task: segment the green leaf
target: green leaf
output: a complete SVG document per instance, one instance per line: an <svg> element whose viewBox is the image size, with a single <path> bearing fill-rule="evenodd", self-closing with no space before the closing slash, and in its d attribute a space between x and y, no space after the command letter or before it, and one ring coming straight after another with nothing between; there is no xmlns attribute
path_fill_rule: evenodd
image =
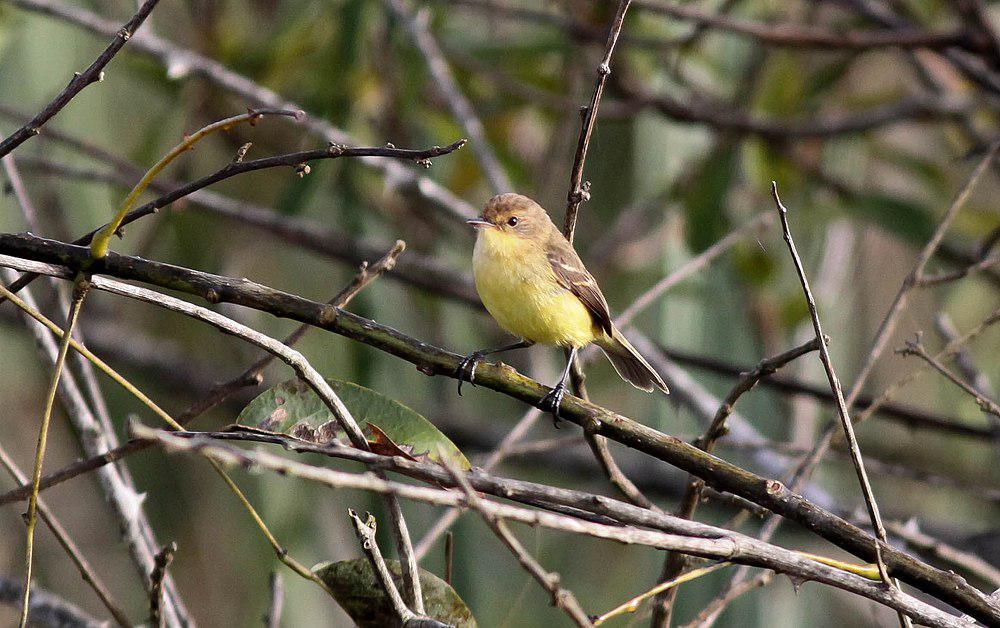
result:
<svg viewBox="0 0 1000 628"><path fill-rule="evenodd" d="M380 628L398 623L387 596L375 577L367 557L351 560L323 563L312 569L332 590L337 601L360 628ZM469 608L451 586L430 572L420 568L419 576L427 616L459 628L476 628L477 624ZM387 565L398 588L402 586L399 560L386 560Z"/></svg>
<svg viewBox="0 0 1000 628"><path fill-rule="evenodd" d="M457 447L427 419L406 406L371 389L346 381L326 379L362 428L369 424L375 427L367 430L371 443L387 445L382 434L406 454L419 459L425 457L440 462L439 450L462 469L470 469L470 463ZM335 418L325 404L306 383L297 378L277 385L260 394L241 411L235 422L314 441L319 440L328 441L335 431Z"/></svg>

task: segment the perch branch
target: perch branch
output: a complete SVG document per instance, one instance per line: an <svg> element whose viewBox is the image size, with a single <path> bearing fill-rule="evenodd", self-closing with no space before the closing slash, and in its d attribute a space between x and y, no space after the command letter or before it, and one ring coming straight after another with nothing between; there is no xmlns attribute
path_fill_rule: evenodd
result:
<svg viewBox="0 0 1000 628"><path fill-rule="evenodd" d="M354 314L263 286L245 279L234 279L112 253L95 265L92 272L144 282L202 297L214 303L225 302L238 304L317 326L372 346L414 363L423 373L454 376L461 357ZM705 453L676 438L569 395L564 400L564 418L580 425L597 420L599 433L705 479L710 487L738 495L798 522L865 560L872 560L875 540L858 528L820 508L775 480L768 480ZM881 547L886 565L909 583L989 621L1000 621L1000 610L987 601L983 593L941 571L936 570L891 547ZM14 254L44 262L67 265L71 269L89 260L88 250L24 234L0 234L0 254ZM477 373L477 383L537 406L549 390L508 367L484 362ZM69 270L5 257L0 259L0 265L64 276ZM97 277L101 289L114 283ZM163 303L164 295L154 293L157 306Z"/></svg>

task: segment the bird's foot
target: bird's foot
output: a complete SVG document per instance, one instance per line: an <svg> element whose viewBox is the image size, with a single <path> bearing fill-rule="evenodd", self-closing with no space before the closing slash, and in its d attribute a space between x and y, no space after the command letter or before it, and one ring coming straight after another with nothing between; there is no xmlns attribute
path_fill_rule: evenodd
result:
<svg viewBox="0 0 1000 628"><path fill-rule="evenodd" d="M559 430L560 416L560 406L566 390L566 382L560 382L540 401L540 406L545 410L550 412L553 416L554 426Z"/></svg>
<svg viewBox="0 0 1000 628"><path fill-rule="evenodd" d="M455 375L458 380L458 395L462 396L462 384L467 381L474 386L475 374L478 363L483 360L486 354L482 351L476 351L466 356L459 365Z"/></svg>

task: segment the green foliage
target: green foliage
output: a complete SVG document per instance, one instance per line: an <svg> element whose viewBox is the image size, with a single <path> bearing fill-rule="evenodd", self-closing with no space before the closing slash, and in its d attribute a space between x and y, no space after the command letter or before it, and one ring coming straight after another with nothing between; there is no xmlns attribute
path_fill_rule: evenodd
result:
<svg viewBox="0 0 1000 628"><path fill-rule="evenodd" d="M333 591L338 602L360 628L383 628L398 623L385 591L377 580L373 569L367 557L350 560L324 563L312 568ZM449 584L426 570L420 569L419 574L426 614L431 618L461 628L477 628L476 620L467 605ZM386 562L397 588L402 588L399 560L387 560Z"/></svg>

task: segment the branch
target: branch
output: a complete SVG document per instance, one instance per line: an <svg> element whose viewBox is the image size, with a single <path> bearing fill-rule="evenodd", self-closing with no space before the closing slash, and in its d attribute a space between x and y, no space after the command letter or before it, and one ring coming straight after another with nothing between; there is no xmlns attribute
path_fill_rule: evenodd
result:
<svg viewBox="0 0 1000 628"><path fill-rule="evenodd" d="M567 199L567 206L563 233L569 242L573 242L578 212L582 203L589 199L589 183L583 183L583 170L592 133L597 117L597 113L607 78L611 72L610 64L614 49L620 35L626 13L632 0L619 0L616 12L609 31L604 56L598 67L594 91L589 105L581 110L582 120L581 129L570 178L570 187Z"/></svg>
<svg viewBox="0 0 1000 628"><path fill-rule="evenodd" d="M280 628L281 624L281 618L284 600L284 589L283 580L279 572L272 572L269 579L270 601L268 613L264 618L264 622L265 628Z"/></svg>
<svg viewBox="0 0 1000 628"><path fill-rule="evenodd" d="M535 526L629 544L637 544L662 549L690 552L695 555L766 567L847 590L911 614L920 621L933 626L961 626L956 618L893 588L887 588L858 575L809 559L794 552L773 546L765 546L751 539L746 542L741 541L742 535L731 533L724 538L695 538L653 531L588 522L571 517L510 506L480 499L477 508L490 516ZM459 492L387 481L369 474L355 474L303 464L261 451L239 450L196 439L188 438L136 424L132 428L135 436L156 440L170 451L191 451L224 465L262 469L336 488L364 490L380 494L389 494L434 505L470 508L467 496Z"/></svg>
<svg viewBox="0 0 1000 628"><path fill-rule="evenodd" d="M204 188L185 197L193 209L206 212L237 224L258 229L262 234L303 248L334 260L356 264L378 256L384 248L384 243L356 237L330 229L328 225L299 216L287 216L271 208L232 198ZM389 277L466 305L481 308L481 303L475 292L471 277L443 265L433 258L414 252L408 255L407 263L390 273ZM78 168L44 158L21 157L18 162L22 167L51 175L93 183L102 182L127 188L131 185L130 179L117 172L105 172L91 168ZM173 181L156 181L150 186L164 194L188 184ZM83 245L87 241L82 238L75 242Z"/></svg>
<svg viewBox="0 0 1000 628"><path fill-rule="evenodd" d="M103 80L103 70L111 60L133 36L160 0L146 0L132 18L114 34L114 39L86 70L75 73L68 85L29 122L0 142L0 157L5 156L30 138L39 134L43 125L56 115L85 88L91 84Z"/></svg>
<svg viewBox="0 0 1000 628"><path fill-rule="evenodd" d="M961 423L958 419L926 411L906 405L893 403L882 400L875 409L882 418L896 421L912 429L927 429L949 435L956 435L980 439L992 439L992 433L989 429ZM737 378L754 367L707 357L683 350L656 345L658 349L666 356L680 364ZM828 387L822 387L805 382L797 378L777 374L761 379L759 385L792 395L804 395L826 403L835 403L835 397ZM876 400L872 395L860 395L855 403L854 408L867 412Z"/></svg>
<svg viewBox="0 0 1000 628"><path fill-rule="evenodd" d="M838 415L841 421L869 515L878 541L875 546L875 557L882 579L888 585L899 589L899 584L890 577L882 557L881 544L887 544L887 537L876 500L868 478L860 448L855 435L847 404L844 399L839 379L836 374L830 357L814 297L790 231L787 216L787 210L779 198L776 182L772 182L772 194L780 218L783 237L787 245L792 258L804 293L812 320L815 336L819 343L819 354L831 388L836 396ZM900 622L904 627L912 625L911 619L900 613Z"/></svg>
<svg viewBox="0 0 1000 628"><path fill-rule="evenodd" d="M364 523L354 510L349 508L348 512L354 526L355 532L364 552L372 567L374 575L386 594L401 626L407 626L416 618L416 614L407 607L400 595L378 546L375 535L376 523L374 516L368 513Z"/></svg>
<svg viewBox="0 0 1000 628"><path fill-rule="evenodd" d="M163 547L155 556L155 565L151 575L152 586L150 596L150 622L152 626L161 628L166 625L161 613L161 608L163 601L163 584L168 568L172 561L177 550L176 542L171 542Z"/></svg>
<svg viewBox="0 0 1000 628"><path fill-rule="evenodd" d="M273 289L245 279L234 279L112 253L92 267L93 272L152 284L202 297L213 303L233 303L310 324L378 348L413 363L425 374L453 377L463 356L451 353L354 314ZM568 395L564 400L564 418L581 425L597 420L598 433L701 477L710 487L738 495L801 523L846 550L870 561L873 557L874 539L853 525L816 506L776 481L763 478L705 453L677 439L598 406ZM1000 621L1000 613L981 592L890 547L881 548L886 565L907 582L987 621ZM0 252L76 267L90 260L88 250L29 235L0 234ZM477 372L477 383L538 407L549 389L503 365L483 363ZM64 276L72 271L3 257L0 264ZM112 282L95 276L95 287L125 292Z"/></svg>
<svg viewBox="0 0 1000 628"><path fill-rule="evenodd" d="M103 628L106 623L93 618L76 605L53 593L37 587L31 599L30 616L33 625L44 626L57 626L67 628ZM0 576L0 604L19 605L23 597L23 586L10 578Z"/></svg>
<svg viewBox="0 0 1000 628"><path fill-rule="evenodd" d="M798 49L811 48L834 50L863 50L888 47L908 49L915 48L939 49L953 47L965 47L972 51L982 51L980 40L964 30L945 32L926 32L913 29L899 29L875 31L857 30L833 31L801 24L778 24L774 25L741 20L727 16L709 14L689 5L674 4L656 0L635 0L635 8L650 12L665 15L716 30L720 30L754 39L765 45Z"/></svg>
<svg viewBox="0 0 1000 628"><path fill-rule="evenodd" d="M464 146L466 140L459 140L445 147L434 147L424 150L398 149L394 147L363 147L355 148L333 145L326 148L274 156L250 161L232 162L216 172L189 183L153 201L130 211L120 219L115 231L174 202L210 185L243 173L274 167L297 167L306 162L321 159L333 159L343 157L390 157L411 160L428 160L432 157L448 154ZM110 223L102 227L94 230L74 241L77 245L91 245L97 234L110 227ZM15 293L37 277L26 275L10 286L10 290Z"/></svg>
<svg viewBox="0 0 1000 628"><path fill-rule="evenodd" d="M723 107L700 98L688 96L682 100L667 94L655 94L639 83L631 80L619 81L617 85L624 96L644 106L655 109L668 118L682 122L707 125L716 130L741 135L752 135L774 140L799 140L859 134L907 121L943 118L950 119L964 117L969 111L970 105L965 102L926 96L911 97L856 113L831 113L812 118L786 119L782 118L760 117Z"/></svg>
<svg viewBox="0 0 1000 628"><path fill-rule="evenodd" d="M986 396L962 379L941 362L928 352L922 341L922 334L918 333L915 340L907 341L905 348L897 350L898 354L906 356L908 355L917 356L963 391L972 397L984 412L1000 420L1000 404Z"/></svg>

